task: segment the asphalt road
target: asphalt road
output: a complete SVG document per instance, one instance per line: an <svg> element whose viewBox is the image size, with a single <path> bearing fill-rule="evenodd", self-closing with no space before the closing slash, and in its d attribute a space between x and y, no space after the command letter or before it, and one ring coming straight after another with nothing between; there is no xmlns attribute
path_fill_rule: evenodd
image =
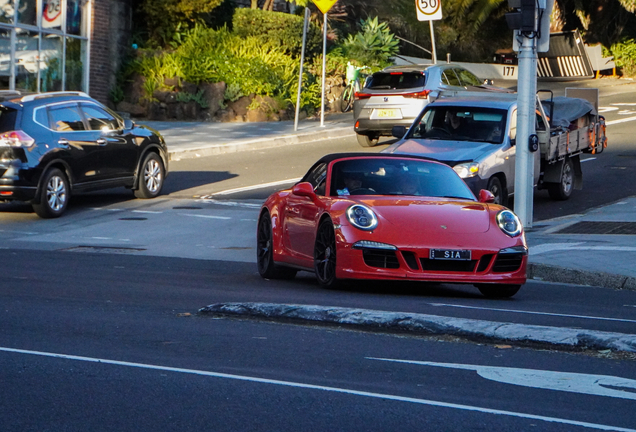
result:
<svg viewBox="0 0 636 432"><path fill-rule="evenodd" d="M331 327L313 327L195 316L196 308L218 298L231 299L249 295L252 300L296 297L311 294L317 287L307 279L299 284L264 285L247 266L236 263L88 253L1 250L0 267L4 280L0 294L0 422L3 431L102 431L125 430L149 431L198 430L233 431L359 430L400 431L442 430L491 431L528 430L563 431L595 429L610 430L636 430L636 423L632 413L636 372L634 362L587 355L467 343L456 340L370 333ZM457 290L441 288L424 299L471 300L472 296ZM418 303L422 296L377 294L390 304L398 299ZM358 293L336 293L336 298L363 297Z"/></svg>

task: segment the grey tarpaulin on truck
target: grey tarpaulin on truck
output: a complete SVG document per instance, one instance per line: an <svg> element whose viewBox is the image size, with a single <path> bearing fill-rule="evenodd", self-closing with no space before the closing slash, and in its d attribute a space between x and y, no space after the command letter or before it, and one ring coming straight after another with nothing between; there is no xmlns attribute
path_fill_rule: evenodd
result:
<svg viewBox="0 0 636 432"><path fill-rule="evenodd" d="M559 127L568 128L573 121L589 113L595 115L597 114L593 104L584 99L558 96L560 97L554 97L554 108L550 122L553 127ZM544 103L544 109L548 115L550 111L549 106Z"/></svg>

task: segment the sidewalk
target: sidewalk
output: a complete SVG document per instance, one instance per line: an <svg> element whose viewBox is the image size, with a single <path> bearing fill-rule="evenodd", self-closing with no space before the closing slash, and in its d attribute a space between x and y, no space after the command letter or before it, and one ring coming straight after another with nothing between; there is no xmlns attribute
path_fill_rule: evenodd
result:
<svg viewBox="0 0 636 432"><path fill-rule="evenodd" d="M151 127L161 132L168 145L170 160L176 160L243 151L257 150L281 146L356 135L353 130L353 116L352 112L325 115L323 127L320 117L300 120L296 130L294 121L267 122L260 123L238 122L227 123L209 122L148 121L140 123Z"/></svg>

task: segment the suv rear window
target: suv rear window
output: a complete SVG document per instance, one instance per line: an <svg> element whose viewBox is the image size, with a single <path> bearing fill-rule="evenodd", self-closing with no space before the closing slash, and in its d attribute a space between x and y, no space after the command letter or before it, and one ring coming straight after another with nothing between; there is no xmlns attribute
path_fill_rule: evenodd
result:
<svg viewBox="0 0 636 432"><path fill-rule="evenodd" d="M0 133L11 131L16 129L15 124L16 122L17 110L4 107L0 106Z"/></svg>
<svg viewBox="0 0 636 432"><path fill-rule="evenodd" d="M426 81L426 75L420 72L377 72L370 77L365 88L376 90L396 90L415 88L424 86Z"/></svg>

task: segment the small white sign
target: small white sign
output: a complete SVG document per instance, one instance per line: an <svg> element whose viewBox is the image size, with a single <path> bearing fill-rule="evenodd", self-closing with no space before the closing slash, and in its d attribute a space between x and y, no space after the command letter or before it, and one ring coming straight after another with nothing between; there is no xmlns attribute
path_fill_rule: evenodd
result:
<svg viewBox="0 0 636 432"><path fill-rule="evenodd" d="M442 15L441 0L415 0L417 15L417 19L420 21L425 21L438 20L442 19Z"/></svg>

